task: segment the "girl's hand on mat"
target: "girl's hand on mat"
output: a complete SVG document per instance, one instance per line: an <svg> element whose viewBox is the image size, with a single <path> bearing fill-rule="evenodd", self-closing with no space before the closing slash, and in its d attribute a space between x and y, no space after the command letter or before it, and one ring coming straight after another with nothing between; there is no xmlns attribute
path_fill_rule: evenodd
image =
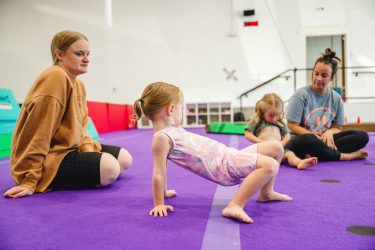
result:
<svg viewBox="0 0 375 250"><path fill-rule="evenodd" d="M155 206L150 212L150 215L156 217L158 216L163 217L168 215L167 211L169 211L167 210L173 211L173 207L169 205L159 205Z"/></svg>
<svg viewBox="0 0 375 250"><path fill-rule="evenodd" d="M15 186L5 192L4 195L7 198L19 198L24 196L28 196L33 194L33 192L27 188L22 186Z"/></svg>
<svg viewBox="0 0 375 250"><path fill-rule="evenodd" d="M176 196L177 194L175 190L167 190L165 194L165 198L170 198Z"/></svg>

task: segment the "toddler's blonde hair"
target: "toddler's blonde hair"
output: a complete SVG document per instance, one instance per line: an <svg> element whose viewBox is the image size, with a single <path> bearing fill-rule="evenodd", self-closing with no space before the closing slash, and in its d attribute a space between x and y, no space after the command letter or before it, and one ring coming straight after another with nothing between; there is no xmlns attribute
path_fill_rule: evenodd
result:
<svg viewBox="0 0 375 250"><path fill-rule="evenodd" d="M273 93L268 93L263 96L261 100L260 100L256 103L255 112L255 113L251 121L252 124L256 124L260 122L262 120L264 120L264 113L271 108L274 108L281 107L281 113L278 120L281 124L285 125L284 118L284 104L280 97L277 94Z"/></svg>
<svg viewBox="0 0 375 250"><path fill-rule="evenodd" d="M182 94L181 90L176 86L168 83L160 82L156 82L148 85L144 90L140 98L134 102L134 107L135 115L133 116L133 120L136 121L140 119L143 113L149 120L153 120L153 116L157 113L164 107L173 103L177 103Z"/></svg>

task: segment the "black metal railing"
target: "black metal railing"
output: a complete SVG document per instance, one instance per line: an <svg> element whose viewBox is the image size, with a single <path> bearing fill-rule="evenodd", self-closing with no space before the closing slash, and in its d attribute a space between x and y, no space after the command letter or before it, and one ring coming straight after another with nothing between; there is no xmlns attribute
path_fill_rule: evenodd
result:
<svg viewBox="0 0 375 250"><path fill-rule="evenodd" d="M306 72L314 70L311 68L295 68L293 69L288 69L259 84L248 90L242 93L236 98L240 100L240 112L244 111L243 110L243 98L245 98L255 91L261 88L274 82L278 79L283 78L287 80L292 77L293 77L293 92L295 92L297 88L297 72L302 72L302 71ZM343 86L345 86L346 77L347 71L352 70L357 70L351 73L356 77L360 75L375 75L375 66L353 66L351 67L339 67L338 70L342 70L342 76ZM374 99L375 99L375 96L347 96L344 91L342 96L344 101L349 100ZM337 88L337 77L336 80L333 84ZM372 71L368 69L374 69Z"/></svg>

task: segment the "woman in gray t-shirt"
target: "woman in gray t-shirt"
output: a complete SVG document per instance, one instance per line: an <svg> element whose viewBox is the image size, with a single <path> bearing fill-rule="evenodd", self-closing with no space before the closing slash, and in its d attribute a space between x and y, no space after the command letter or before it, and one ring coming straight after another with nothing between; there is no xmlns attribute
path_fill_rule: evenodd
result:
<svg viewBox="0 0 375 250"><path fill-rule="evenodd" d="M298 157L303 158L307 156L317 156L319 161L332 161L343 160L364 159L368 157L368 152L362 149L369 142L369 135L364 131L357 130L341 131L344 120L343 102L339 94L327 86L332 79L333 79L337 71L339 58L335 57L335 52L327 48L324 54L318 58L314 65L311 85L300 88L290 99L286 114L287 124L291 132L292 139L285 145L285 148L294 152Z"/></svg>

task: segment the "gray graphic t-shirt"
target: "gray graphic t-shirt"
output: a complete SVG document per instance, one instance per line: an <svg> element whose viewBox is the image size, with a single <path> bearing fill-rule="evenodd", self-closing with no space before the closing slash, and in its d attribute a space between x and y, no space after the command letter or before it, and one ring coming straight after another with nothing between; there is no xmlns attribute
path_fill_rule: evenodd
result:
<svg viewBox="0 0 375 250"><path fill-rule="evenodd" d="M339 125L344 125L344 121L345 119L342 99L338 93L329 88L327 92L323 95L319 95L312 90L311 86L306 86L297 90L295 94L291 98L287 107L286 118L288 121L297 122L301 126L314 133L321 134L330 128L332 124ZM292 132L291 136L295 136Z"/></svg>

